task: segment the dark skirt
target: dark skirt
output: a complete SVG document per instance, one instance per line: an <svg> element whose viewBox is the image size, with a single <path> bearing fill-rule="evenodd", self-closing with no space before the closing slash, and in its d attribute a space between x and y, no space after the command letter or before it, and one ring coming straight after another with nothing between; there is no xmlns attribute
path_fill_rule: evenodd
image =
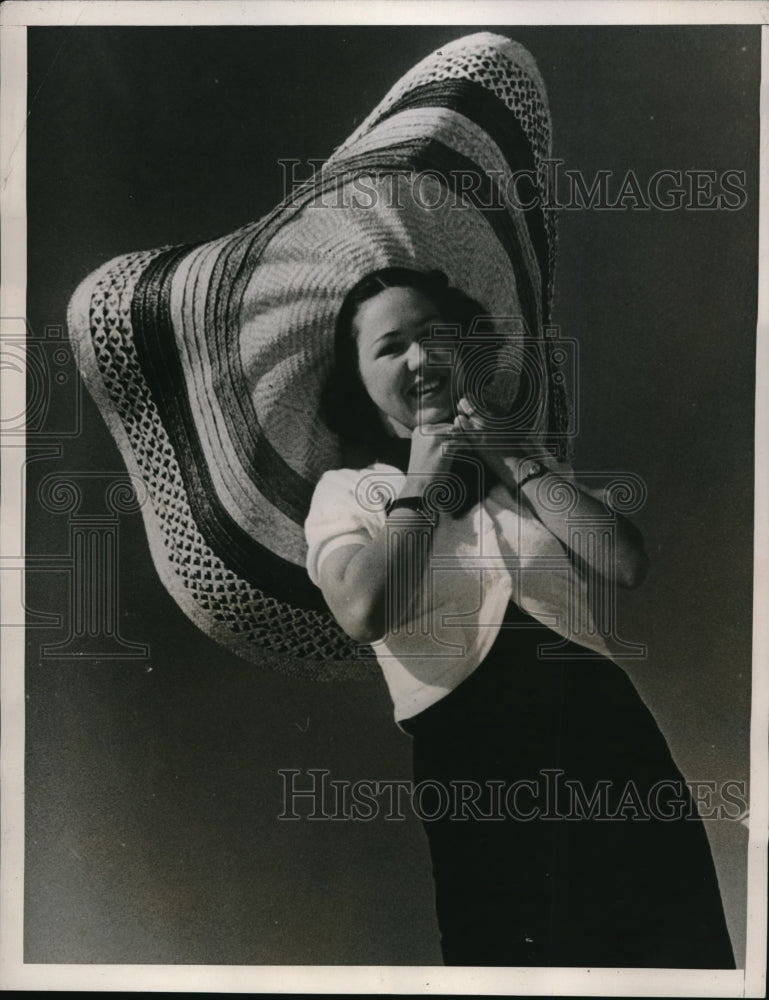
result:
<svg viewBox="0 0 769 1000"><path fill-rule="evenodd" d="M483 664L448 696L402 725L412 735L417 803L429 841L444 962L450 965L705 968L735 968L707 835L684 781L654 720L621 667L600 656L585 661L582 646L566 646L558 660L538 658L538 645L560 641L558 636L516 609L511 609L504 628Z"/></svg>

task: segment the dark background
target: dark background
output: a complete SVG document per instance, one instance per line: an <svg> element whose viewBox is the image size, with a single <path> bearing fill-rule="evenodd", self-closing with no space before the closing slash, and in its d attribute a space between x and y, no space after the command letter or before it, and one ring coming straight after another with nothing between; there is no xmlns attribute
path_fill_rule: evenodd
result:
<svg viewBox="0 0 769 1000"><path fill-rule="evenodd" d="M407 778L410 742L394 725L383 681L316 684L287 678L267 655L263 668L237 660L197 632L167 595L152 570L139 514L120 517L119 572L122 637L150 646L145 658L61 657L45 647L68 638L69 578L49 557L68 553L71 516L44 508L35 491L49 474L121 473L118 451L90 400L72 417L78 381L62 361L63 383L52 380L30 444L60 445L59 454L29 454L27 547L46 564L27 576L29 623L27 673L25 962L438 964L428 854L418 822L282 822L280 768L328 768L334 778ZM661 169L746 170L749 201L741 211L563 212L554 319L580 344L578 469L634 471L648 484L649 501L636 517L654 564L645 587L623 599L619 620L622 637L648 644L648 658L627 664L687 777L714 781L747 779L751 652L753 415L756 302L759 37L758 27L637 27L499 28L532 50L549 90L557 156L588 176L607 168L618 182L631 167L642 181ZM28 217L28 317L35 338L65 324L67 299L87 272L119 253L218 236L266 213L284 194L279 158L325 158L413 63L443 42L478 28L414 26L406 28L33 28L29 40ZM737 822L708 822L737 955L743 947L746 829ZM61 616L58 628L42 621L43 612Z"/></svg>

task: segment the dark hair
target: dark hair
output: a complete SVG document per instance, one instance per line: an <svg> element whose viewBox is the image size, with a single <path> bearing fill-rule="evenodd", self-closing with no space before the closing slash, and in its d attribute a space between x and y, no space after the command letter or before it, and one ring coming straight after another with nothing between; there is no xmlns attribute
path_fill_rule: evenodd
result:
<svg viewBox="0 0 769 1000"><path fill-rule="evenodd" d="M354 321L360 306L387 288L409 288L420 292L434 304L443 322L460 328L460 334L467 334L475 317L485 315L483 307L460 290L450 285L445 274L438 270L420 271L403 267L387 267L366 275L354 285L345 298L337 318L334 342L334 364L321 395L321 415L328 427L340 437L345 463L359 468L379 459L405 468L410 442L394 439L389 434L364 386L359 373L357 346L354 330Z"/></svg>

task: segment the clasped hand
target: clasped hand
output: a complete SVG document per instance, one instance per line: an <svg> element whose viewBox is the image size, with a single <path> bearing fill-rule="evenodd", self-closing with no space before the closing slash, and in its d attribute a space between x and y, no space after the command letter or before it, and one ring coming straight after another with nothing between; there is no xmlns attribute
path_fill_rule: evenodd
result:
<svg viewBox="0 0 769 1000"><path fill-rule="evenodd" d="M481 414L465 396L458 403L456 417L453 424L461 438L465 447L469 446L476 455L483 461L487 468L494 472L503 480L512 475L515 481L519 480L524 461L533 457L543 457L543 447L532 440L520 438L514 448L506 438L504 431Z"/></svg>
<svg viewBox="0 0 769 1000"><path fill-rule="evenodd" d="M492 471L505 480L511 475L517 480L519 476L519 468L526 459L543 453L542 446L530 441L522 441L513 449L505 439L504 433L476 409L467 397L463 397L458 404L454 421L419 425L413 433L408 474L415 487L449 471L454 457L460 452L471 451Z"/></svg>

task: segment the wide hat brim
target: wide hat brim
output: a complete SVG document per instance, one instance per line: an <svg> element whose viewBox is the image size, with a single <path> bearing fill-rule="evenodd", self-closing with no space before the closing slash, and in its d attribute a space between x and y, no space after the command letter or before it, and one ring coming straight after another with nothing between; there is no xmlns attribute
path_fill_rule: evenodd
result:
<svg viewBox="0 0 769 1000"><path fill-rule="evenodd" d="M555 253L554 222L541 200L524 212L516 199L515 177L525 171L542 194L550 151L550 122L544 87L531 55L516 42L481 32L436 50L404 76L316 175L265 218L213 242L121 255L82 282L70 302L69 335L77 342L80 371L119 446L128 468L146 487L143 517L154 564L167 590L198 627L239 656L261 662L267 649L281 656L268 658L293 674L324 679L368 675L375 666L338 627L306 573L303 525L318 477L341 462L339 442L319 417L320 393L331 366L335 320L347 290L366 273L390 265L441 270L492 315L514 358L498 388L511 405L523 331L540 371L541 433L556 430L563 410L545 332Z"/></svg>

